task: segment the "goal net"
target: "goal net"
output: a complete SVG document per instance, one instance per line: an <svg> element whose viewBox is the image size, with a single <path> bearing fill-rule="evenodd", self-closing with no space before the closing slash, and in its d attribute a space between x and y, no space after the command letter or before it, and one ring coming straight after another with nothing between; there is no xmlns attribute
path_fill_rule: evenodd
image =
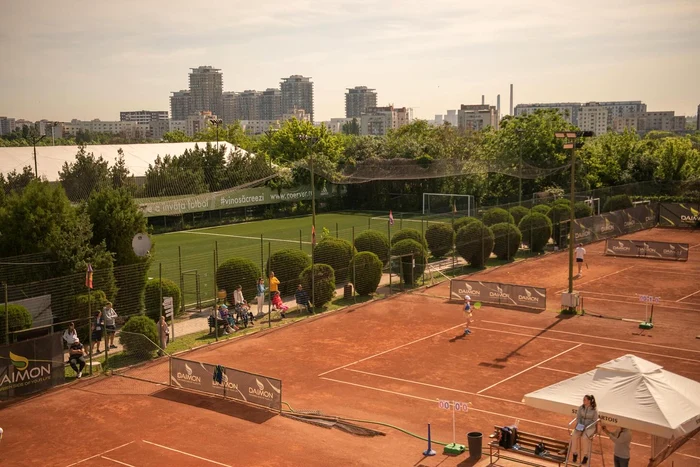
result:
<svg viewBox="0 0 700 467"><path fill-rule="evenodd" d="M471 216L474 213L476 208L473 195L436 193L423 193L422 214L427 215L439 214L457 212L461 215Z"/></svg>

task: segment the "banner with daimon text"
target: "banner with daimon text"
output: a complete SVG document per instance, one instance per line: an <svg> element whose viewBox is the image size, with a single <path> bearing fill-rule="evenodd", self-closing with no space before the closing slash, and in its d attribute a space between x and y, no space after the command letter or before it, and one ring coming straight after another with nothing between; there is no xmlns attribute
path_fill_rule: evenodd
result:
<svg viewBox="0 0 700 467"><path fill-rule="evenodd" d="M681 261L687 261L689 253L689 244L685 243L637 240L607 239L606 241L605 254L611 256L641 257L645 258Z"/></svg>
<svg viewBox="0 0 700 467"><path fill-rule="evenodd" d="M214 380L215 365L176 358L171 358L171 385L179 388L194 390L262 406L281 411L282 396L281 392L282 386L281 380L229 368L223 366L223 377L221 383Z"/></svg>
<svg viewBox="0 0 700 467"><path fill-rule="evenodd" d="M469 280L453 279L450 283L450 291L451 299L463 301L465 296L468 294L473 302L478 302L502 305L524 307L546 310L546 289L539 287Z"/></svg>
<svg viewBox="0 0 700 467"><path fill-rule="evenodd" d="M660 203L659 226L670 227L693 228L700 228L700 203Z"/></svg>
<svg viewBox="0 0 700 467"><path fill-rule="evenodd" d="M65 376L63 347L60 334L56 333L47 336L23 341L0 347L0 400L5 400L38 392L64 383Z"/></svg>
<svg viewBox="0 0 700 467"><path fill-rule="evenodd" d="M589 243L607 238L614 237L654 227L656 223L658 209L656 205L648 204L650 205L639 205L634 207L579 219L574 220L574 231L576 243Z"/></svg>

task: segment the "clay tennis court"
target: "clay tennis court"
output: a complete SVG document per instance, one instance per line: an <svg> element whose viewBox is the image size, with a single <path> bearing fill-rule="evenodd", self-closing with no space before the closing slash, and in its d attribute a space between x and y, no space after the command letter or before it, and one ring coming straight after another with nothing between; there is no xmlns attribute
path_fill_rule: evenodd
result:
<svg viewBox="0 0 700 467"><path fill-rule="evenodd" d="M431 422L434 440L452 442L452 413L438 408L438 398L472 403L468 413L457 413L457 442L465 444L467 431L482 431L485 447L494 424L509 424L519 418L521 430L566 440L568 417L530 408L519 402L526 393L594 368L598 364L631 352L690 379L700 380L700 295L691 289L700 289L700 233L655 229L626 237L686 242L693 246L688 263L602 256L603 243L587 245L589 266L575 286L586 295L616 294L608 301L585 305L598 312L644 318L644 305L637 305L635 293L662 296L662 306L654 310L655 329L641 332L633 322L587 316L559 317L557 293L567 288L567 253L550 255L477 274L475 278L547 287L549 311L536 312L484 306L475 312L474 334L464 338L461 304L447 301L447 284L365 305L329 313L298 323L187 353L184 358L232 367L280 378L283 382L283 400L296 410L318 410L326 414L383 422L425 436ZM0 446L0 465L114 466L198 465L470 465L467 453L454 458L443 456L439 445L437 457L423 458L426 443L385 426L367 425L385 432L386 436L367 438L303 423L269 412L214 398L119 376L82 381L5 408L0 413L0 424L6 431ZM668 460L678 466L697 466L700 462L700 442L692 439ZM130 375L156 381L169 379L166 360L129 371ZM646 465L649 455L649 437L635 432L631 465ZM606 465L612 465L612 443L602 440ZM600 455L593 454L592 465L602 465ZM594 453L601 452L601 445L595 441Z"/></svg>

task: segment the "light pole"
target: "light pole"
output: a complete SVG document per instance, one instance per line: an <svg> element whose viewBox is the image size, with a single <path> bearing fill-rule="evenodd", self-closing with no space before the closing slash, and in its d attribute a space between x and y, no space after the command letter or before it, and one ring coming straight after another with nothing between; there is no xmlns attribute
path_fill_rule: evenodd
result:
<svg viewBox="0 0 700 467"><path fill-rule="evenodd" d="M216 126L216 142L217 154L219 151L219 126L223 124L223 120L221 119L209 119L210 123Z"/></svg>
<svg viewBox="0 0 700 467"><path fill-rule="evenodd" d="M51 124L52 140L52 146L55 146L55 136L54 132L55 128L59 125L59 122L54 122Z"/></svg>
<svg viewBox="0 0 700 467"><path fill-rule="evenodd" d="M515 131L518 136L519 142L519 205L522 205L522 196L523 192L522 185L522 168L523 164L522 153L522 141L524 130L521 128L516 128Z"/></svg>
<svg viewBox="0 0 700 467"><path fill-rule="evenodd" d="M31 131L28 136L32 144L33 148L34 161L35 169L35 178L39 179L38 174L37 155L36 150L36 144L40 142L45 136L46 135L42 135L38 138L35 131Z"/></svg>

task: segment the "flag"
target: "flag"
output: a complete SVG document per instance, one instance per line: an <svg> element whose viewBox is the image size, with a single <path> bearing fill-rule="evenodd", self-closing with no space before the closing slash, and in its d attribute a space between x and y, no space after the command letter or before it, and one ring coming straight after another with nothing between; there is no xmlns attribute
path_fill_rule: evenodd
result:
<svg viewBox="0 0 700 467"><path fill-rule="evenodd" d="M394 224L394 219L392 211L390 209L389 218L389 224L392 225Z"/></svg>
<svg viewBox="0 0 700 467"><path fill-rule="evenodd" d="M87 288L92 289L93 287L93 269L90 263L88 266L86 274L86 282L85 284Z"/></svg>
<svg viewBox="0 0 700 467"><path fill-rule="evenodd" d="M312 225L312 229L311 233L312 239L312 246L315 246L316 242L316 237L315 226Z"/></svg>

